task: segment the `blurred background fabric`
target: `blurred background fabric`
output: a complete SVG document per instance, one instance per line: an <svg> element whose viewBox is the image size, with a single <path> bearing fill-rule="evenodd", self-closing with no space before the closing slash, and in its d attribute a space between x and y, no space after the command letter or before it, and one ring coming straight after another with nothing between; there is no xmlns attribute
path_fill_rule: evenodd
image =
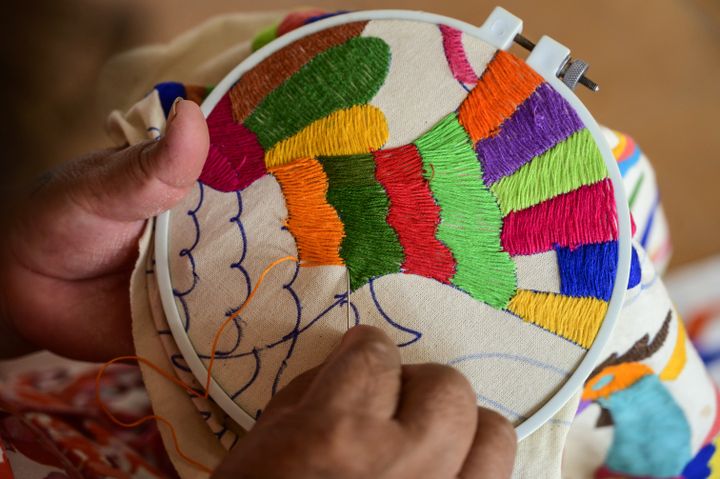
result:
<svg viewBox="0 0 720 479"><path fill-rule="evenodd" d="M570 47L574 56L590 62L589 76L602 86L596 95L580 87L578 94L601 123L632 135L655 165L674 244L672 267L720 253L720 121L720 0L613 0L597 2L512 0L468 2L464 0L432 1L315 1L312 5L326 10L392 8L425 10L454 17L479 25L497 3L524 20L524 35L535 40L545 33ZM228 13L299 8L309 5L285 0L267 0L261 3L224 0L183 1L37 0L33 2L13 2L5 6L0 34L0 87L4 108L0 128L3 145L0 206L3 219L15 212L18 201L41 172L88 151L110 145L102 127L109 111L96 89L102 66L109 58L125 50L147 44L166 42L209 18Z"/></svg>

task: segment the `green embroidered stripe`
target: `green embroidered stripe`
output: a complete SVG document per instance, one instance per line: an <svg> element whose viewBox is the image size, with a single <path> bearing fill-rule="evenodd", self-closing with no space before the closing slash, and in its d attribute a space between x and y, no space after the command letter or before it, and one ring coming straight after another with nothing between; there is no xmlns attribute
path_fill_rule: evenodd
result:
<svg viewBox="0 0 720 479"><path fill-rule="evenodd" d="M598 182L607 176L607 171L601 154L590 132L586 129L582 129L572 135L565 140L518 169L513 175L505 177L491 186L491 191L495 194L504 216L513 211L521 210L583 186Z"/></svg>
<svg viewBox="0 0 720 479"><path fill-rule="evenodd" d="M467 132L460 124L456 113L451 113L415 142L422 158L426 177L429 181L431 191L441 209L436 237L451 250L457 264L455 274L451 280L452 284L465 291L473 297L498 309L505 308L516 291L516 274L514 264L509 255L501 249L500 238L502 215L494 198L483 182L483 172Z"/></svg>
<svg viewBox="0 0 720 479"><path fill-rule="evenodd" d="M373 155L352 155L337 157L322 157L318 159L327 174L329 186L327 196L327 200L336 210L345 227L345 236L341 244L340 253L348 269L351 289L356 290L375 277L400 272L400 267L404 259L404 254L397 235L387 222L389 202L386 192L375 178L375 161Z"/></svg>
<svg viewBox="0 0 720 479"><path fill-rule="evenodd" d="M329 49L319 54L308 63L269 94L264 99L246 120L244 124L256 134L260 143L266 150L272 147L275 143L291 136L313 122L324 117L337 110L366 103L373 98L385 80L389 68L390 56L389 46L382 39L371 37L355 37L340 45Z"/></svg>

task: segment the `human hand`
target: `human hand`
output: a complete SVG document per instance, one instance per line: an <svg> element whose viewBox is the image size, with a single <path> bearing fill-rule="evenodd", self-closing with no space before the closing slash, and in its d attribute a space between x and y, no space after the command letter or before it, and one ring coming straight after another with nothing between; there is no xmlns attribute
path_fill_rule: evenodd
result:
<svg viewBox="0 0 720 479"><path fill-rule="evenodd" d="M0 357L41 349L47 349L68 357L90 360L104 360L133 353L130 323L129 280L137 254L137 242L147 219L173 206L179 202L199 176L207 154L209 141L206 123L198 105L188 101L179 101L174 106L163 138L120 150L100 151L70 163L54 173L33 193L4 238L1 254L0 284L2 315L0 319Z"/></svg>
<svg viewBox="0 0 720 479"><path fill-rule="evenodd" d="M324 364L297 377L272 399L252 430L244 436L214 473L214 479L236 478L353 479L457 478L507 479L511 476L516 447L516 435L510 423L497 413L477 406L473 389L463 375L450 367L436 364L401 365L399 351L386 335L376 328L358 325L350 330Z"/></svg>

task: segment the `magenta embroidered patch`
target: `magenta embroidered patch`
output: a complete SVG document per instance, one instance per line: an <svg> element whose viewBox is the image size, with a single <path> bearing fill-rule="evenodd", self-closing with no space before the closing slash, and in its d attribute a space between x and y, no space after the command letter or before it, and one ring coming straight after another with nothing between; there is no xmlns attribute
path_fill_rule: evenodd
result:
<svg viewBox="0 0 720 479"><path fill-rule="evenodd" d="M455 79L464 84L469 85L476 85L478 78L467 57L465 49L462 41L462 31L445 25L438 25L442 34L444 51L450 68Z"/></svg>
<svg viewBox="0 0 720 479"><path fill-rule="evenodd" d="M587 185L568 193L560 195L526 209L510 213L505 218L501 239L503 249L513 255L531 255L551 250L557 246L574 249L584 244L592 244L615 240L618 238L617 217L611 180L606 179L592 185Z"/></svg>
<svg viewBox="0 0 720 479"><path fill-rule="evenodd" d="M207 118L210 141L210 148L207 159L200 177L200 181L220 191L227 192L234 191L245 188L267 173L264 161L264 151L260 145L255 134L243 125L237 123L233 120L232 107L229 95L225 94Z"/></svg>

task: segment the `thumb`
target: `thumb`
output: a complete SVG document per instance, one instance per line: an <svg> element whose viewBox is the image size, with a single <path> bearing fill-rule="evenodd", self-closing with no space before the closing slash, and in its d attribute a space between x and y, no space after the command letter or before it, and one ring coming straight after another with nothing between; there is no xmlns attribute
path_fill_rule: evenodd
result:
<svg viewBox="0 0 720 479"><path fill-rule="evenodd" d="M87 169L85 178L78 178L75 200L100 217L117 221L133 221L146 219L172 207L181 200L200 175L208 153L209 139L207 125L201 110L194 102L179 100L174 106L167 124L165 135L157 140L150 140L116 152L98 162L94 168Z"/></svg>

